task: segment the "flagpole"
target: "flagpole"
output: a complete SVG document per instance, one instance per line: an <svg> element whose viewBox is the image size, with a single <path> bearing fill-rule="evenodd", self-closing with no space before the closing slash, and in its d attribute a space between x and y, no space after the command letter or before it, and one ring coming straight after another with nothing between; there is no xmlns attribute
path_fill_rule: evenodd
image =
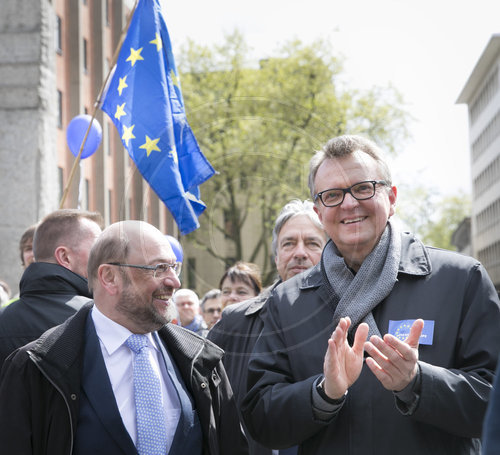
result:
<svg viewBox="0 0 500 455"><path fill-rule="evenodd" d="M93 107L93 110L90 122L84 137L78 154L74 162L59 205L59 208L62 209L68 194L75 173L81 158L82 153L85 145L99 106L101 102L102 95L106 87L111 74L116 63L131 22L133 16L138 4L139 0L136 0L133 8L130 13L125 26L122 31L118 45L116 49L108 72L99 92Z"/></svg>

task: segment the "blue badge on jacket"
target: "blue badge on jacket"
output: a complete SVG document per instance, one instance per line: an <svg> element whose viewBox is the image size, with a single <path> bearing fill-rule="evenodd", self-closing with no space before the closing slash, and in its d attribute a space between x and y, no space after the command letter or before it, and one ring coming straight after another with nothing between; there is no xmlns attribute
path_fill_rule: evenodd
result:
<svg viewBox="0 0 500 455"><path fill-rule="evenodd" d="M388 332L400 340L404 342L409 335L410 331L412 325L416 319L411 319L409 320L404 320L396 321L390 320ZM419 344L426 345L432 345L433 341L433 337L434 327L435 321L429 320L424 320L424 326L419 340Z"/></svg>

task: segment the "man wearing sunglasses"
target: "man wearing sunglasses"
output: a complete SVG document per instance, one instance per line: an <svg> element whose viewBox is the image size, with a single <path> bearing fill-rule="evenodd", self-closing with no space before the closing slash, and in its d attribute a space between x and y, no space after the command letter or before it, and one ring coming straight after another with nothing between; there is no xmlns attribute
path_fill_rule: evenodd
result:
<svg viewBox="0 0 500 455"><path fill-rule="evenodd" d="M479 454L482 423L494 376L500 345L500 304L495 289L484 268L476 260L451 252L425 246L412 234L400 231L390 219L395 211L397 191L380 150L374 143L358 136L342 136L331 140L311 159L309 185L317 213L330 239L317 266L277 287L268 300L263 335L258 340L249 363L248 391L242 406L244 419L251 436L268 447L284 448L298 444L302 455L339 453L344 454Z"/></svg>
<svg viewBox="0 0 500 455"><path fill-rule="evenodd" d="M175 313L172 295L181 286L178 277L180 268L168 240L154 227L141 221L124 221L112 225L102 232L90 253L88 267L89 286L95 298L63 324L46 333L36 341L23 347L6 361L0 380L0 436L2 452L16 454L164 454L229 455L247 453L231 389L221 361L222 350L188 330L170 323Z"/></svg>

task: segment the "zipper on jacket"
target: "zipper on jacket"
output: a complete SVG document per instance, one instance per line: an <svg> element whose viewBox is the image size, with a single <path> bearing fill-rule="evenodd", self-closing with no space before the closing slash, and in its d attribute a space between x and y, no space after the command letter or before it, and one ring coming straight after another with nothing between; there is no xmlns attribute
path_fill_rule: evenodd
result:
<svg viewBox="0 0 500 455"><path fill-rule="evenodd" d="M73 454L74 434L73 423L69 403L64 394L60 388L49 376L38 362L35 355L30 350L28 352L29 357L42 374L62 397L64 402L66 405L68 413L70 425L70 450L69 455Z"/></svg>

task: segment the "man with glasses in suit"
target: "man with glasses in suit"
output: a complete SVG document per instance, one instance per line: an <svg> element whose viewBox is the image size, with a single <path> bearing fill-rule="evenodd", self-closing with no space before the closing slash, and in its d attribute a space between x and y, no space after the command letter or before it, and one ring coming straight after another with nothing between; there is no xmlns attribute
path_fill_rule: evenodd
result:
<svg viewBox="0 0 500 455"><path fill-rule="evenodd" d="M102 232L90 253L88 267L89 286L95 297L71 318L21 349L7 360L0 378L0 438L4 453L29 454L137 454L167 453L172 454L247 454L231 389L221 361L223 352L213 344L170 322L174 314L173 292L181 286L178 277L180 269L168 240L154 227L141 221L124 221L112 225Z"/></svg>

